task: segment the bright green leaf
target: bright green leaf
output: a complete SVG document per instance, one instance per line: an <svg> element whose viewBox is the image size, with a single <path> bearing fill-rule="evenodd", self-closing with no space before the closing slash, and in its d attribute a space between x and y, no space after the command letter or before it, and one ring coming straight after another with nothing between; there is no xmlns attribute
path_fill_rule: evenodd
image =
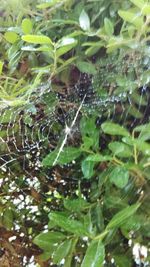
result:
<svg viewBox="0 0 150 267"><path fill-rule="evenodd" d="M51 44L52 46L52 42L50 38L46 36L42 35L23 35L22 38L22 40L30 43L37 44Z"/></svg>
<svg viewBox="0 0 150 267"><path fill-rule="evenodd" d="M4 38L7 39L5 40L13 44L14 43L18 40L19 37L17 33L13 32L7 32L4 34Z"/></svg>
<svg viewBox="0 0 150 267"><path fill-rule="evenodd" d="M23 20L21 25L22 29L22 30L24 34L30 34L32 31L32 27L33 27L31 19L26 18L24 19Z"/></svg>
<svg viewBox="0 0 150 267"><path fill-rule="evenodd" d="M142 18L139 14L130 12L129 11L125 11L119 10L118 13L121 18L126 21L133 24L139 29L142 27L143 23L143 16Z"/></svg>

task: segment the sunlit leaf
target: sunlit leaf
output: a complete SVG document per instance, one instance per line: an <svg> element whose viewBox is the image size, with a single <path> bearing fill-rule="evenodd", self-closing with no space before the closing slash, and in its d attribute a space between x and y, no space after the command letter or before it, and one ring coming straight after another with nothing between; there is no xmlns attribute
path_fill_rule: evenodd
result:
<svg viewBox="0 0 150 267"><path fill-rule="evenodd" d="M85 10L82 10L82 11L79 18L79 23L81 28L85 31L91 30L90 29L90 20L87 13L86 14Z"/></svg>
<svg viewBox="0 0 150 267"><path fill-rule="evenodd" d="M46 36L42 35L23 35L22 38L22 40L30 43L37 44L52 44L52 42L50 38Z"/></svg>

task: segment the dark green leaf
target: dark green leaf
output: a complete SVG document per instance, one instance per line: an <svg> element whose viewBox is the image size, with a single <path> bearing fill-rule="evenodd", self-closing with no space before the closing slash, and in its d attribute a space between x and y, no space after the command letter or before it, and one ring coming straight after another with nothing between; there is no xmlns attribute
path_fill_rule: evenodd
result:
<svg viewBox="0 0 150 267"><path fill-rule="evenodd" d="M123 188L127 185L129 178L129 174L128 170L124 167L120 166L117 166L117 168L116 166L110 174L109 177L110 181L114 184L119 188Z"/></svg>
<svg viewBox="0 0 150 267"><path fill-rule="evenodd" d="M62 152L61 152L55 165L58 164L66 164L72 161L80 156L81 152L79 148L71 147L68 147L64 148ZM53 164L59 152L59 149L56 149L45 157L42 162L43 166L53 166Z"/></svg>
<svg viewBox="0 0 150 267"><path fill-rule="evenodd" d="M105 252L104 247L101 241L99 240L97 241L92 241L89 246L86 252L85 256L81 265L81 267L101 267L103 266L103 262L105 257Z"/></svg>
<svg viewBox="0 0 150 267"><path fill-rule="evenodd" d="M53 252L56 248L56 244L59 243L66 238L66 236L59 232L48 232L44 233L41 233L34 238L33 242L37 245L44 250L48 252Z"/></svg>
<svg viewBox="0 0 150 267"><path fill-rule="evenodd" d="M70 250L72 244L72 240L65 240L65 241L59 244L56 248L54 252L52 258L53 256L53 262L56 264L60 263L61 260L66 258L66 257Z"/></svg>
<svg viewBox="0 0 150 267"><path fill-rule="evenodd" d="M136 212L139 207L140 207L141 203L137 203L127 207L116 214L114 216L110 221L108 224L106 228L108 230L112 228L116 228L121 226L122 224L126 222L126 220Z"/></svg>
<svg viewBox="0 0 150 267"><path fill-rule="evenodd" d="M88 236L89 234L87 230L83 224L82 222L72 219L71 219L67 216L65 216L57 212L51 212L49 215L49 219L53 221L56 225L60 227L66 231L74 234L77 236L84 236L84 235Z"/></svg>
<svg viewBox="0 0 150 267"><path fill-rule="evenodd" d="M121 142L112 142L108 144L109 149L113 152L113 154L118 156L119 157L126 158L131 157L133 153L131 148L127 145Z"/></svg>

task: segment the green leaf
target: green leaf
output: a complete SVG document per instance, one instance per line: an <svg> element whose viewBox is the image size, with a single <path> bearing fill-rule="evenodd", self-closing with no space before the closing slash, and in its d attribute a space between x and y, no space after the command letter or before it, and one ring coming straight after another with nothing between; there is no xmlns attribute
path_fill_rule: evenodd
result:
<svg viewBox="0 0 150 267"><path fill-rule="evenodd" d="M98 162L103 162L112 160L112 157L105 155L107 156L105 156L98 154L91 154L93 155L89 155L85 160L87 161Z"/></svg>
<svg viewBox="0 0 150 267"><path fill-rule="evenodd" d="M81 152L79 148L71 147L68 147L64 148L62 152L60 154L56 163L57 164L66 164L72 161L80 156ZM53 164L59 152L59 149L57 149L53 151L44 158L42 162L43 166L53 166Z"/></svg>
<svg viewBox="0 0 150 267"><path fill-rule="evenodd" d="M121 126L118 124L117 124L110 122L106 122L102 124L101 127L104 132L105 133L110 135L129 136L129 132L122 126Z"/></svg>
<svg viewBox="0 0 150 267"><path fill-rule="evenodd" d="M148 15L146 16L150 15L150 4L145 4L142 9L141 11L143 15Z"/></svg>
<svg viewBox="0 0 150 267"><path fill-rule="evenodd" d="M84 73L93 74L93 75L96 74L96 69L94 65L90 62L82 61L78 61L76 64L77 68L82 72Z"/></svg>
<svg viewBox="0 0 150 267"><path fill-rule="evenodd" d="M114 27L111 21L107 18L105 18L104 21L104 26L106 34L109 36L113 35L114 31Z"/></svg>
<svg viewBox="0 0 150 267"><path fill-rule="evenodd" d="M84 160L83 159L81 167L84 177L84 178L89 179L94 175L94 167L96 163L94 161L90 161Z"/></svg>
<svg viewBox="0 0 150 267"><path fill-rule="evenodd" d="M30 43L39 44L51 44L52 46L52 42L50 38L46 36L42 35L32 35L28 34L30 35L24 35L22 36L22 40Z"/></svg>
<svg viewBox="0 0 150 267"><path fill-rule="evenodd" d="M36 6L38 7L36 8L43 9L55 6L57 3L61 3L63 1L61 0L51 0L47 1L44 3L42 3Z"/></svg>
<svg viewBox="0 0 150 267"><path fill-rule="evenodd" d="M55 250L52 256L53 260L54 263L56 264L60 263L61 260L66 258L66 257L69 252L72 245L72 240L65 240L65 241L58 245Z"/></svg>
<svg viewBox="0 0 150 267"><path fill-rule="evenodd" d="M24 34L30 34L32 31L32 27L33 27L31 19L26 18L24 19L23 20L21 25L22 29L22 30Z"/></svg>
<svg viewBox="0 0 150 267"><path fill-rule="evenodd" d="M0 74L1 76L2 72L4 62L0 61Z"/></svg>
<svg viewBox="0 0 150 267"><path fill-rule="evenodd" d="M119 156L117 157L126 158L131 157L133 153L132 154L132 149L127 145L121 142L116 142L118 141L109 143L108 148L109 146L109 148L112 152L113 154Z"/></svg>
<svg viewBox="0 0 150 267"><path fill-rule="evenodd" d="M71 50L71 49L77 45L77 40L73 38L69 37L65 37L63 38L59 41L58 41L57 45L57 49L56 53L57 57L59 57L64 54Z"/></svg>
<svg viewBox="0 0 150 267"><path fill-rule="evenodd" d="M19 37L17 33L13 32L7 32L4 34L4 38L7 39L5 40L13 44L14 43L18 40Z"/></svg>
<svg viewBox="0 0 150 267"><path fill-rule="evenodd" d="M75 212L80 212L90 207L90 205L86 200L82 198L77 198L79 199L65 199L64 202L64 207L70 211Z"/></svg>
<svg viewBox="0 0 150 267"><path fill-rule="evenodd" d="M123 188L127 185L129 178L129 174L128 170L124 167L120 166L116 166L118 167L115 167L112 171L109 176L110 181L114 184L119 188Z"/></svg>
<svg viewBox="0 0 150 267"><path fill-rule="evenodd" d="M87 250L84 258L82 262L81 267L101 267L103 266L103 262L105 257L105 253L104 246L100 240L96 241L92 241L89 246Z"/></svg>
<svg viewBox="0 0 150 267"><path fill-rule="evenodd" d="M110 230L108 229L119 227L126 222L126 220L136 212L139 207L140 207L141 203L137 203L127 207L116 214L114 216L110 221L107 226L106 229L106 230Z"/></svg>
<svg viewBox="0 0 150 267"><path fill-rule="evenodd" d="M79 17L79 23L81 28L85 31L89 31L90 29L90 20L87 13L86 14L85 10L82 10L82 11Z"/></svg>
<svg viewBox="0 0 150 267"><path fill-rule="evenodd" d="M45 251L51 252L55 250L56 248L56 244L60 242L66 238L67 237L63 234L59 232L48 232L44 233L41 233L35 237L33 241L34 243L35 244L39 246L39 247Z"/></svg>
<svg viewBox="0 0 150 267"><path fill-rule="evenodd" d="M51 212L49 215L49 219L53 222L58 226L68 232L75 234L77 236L88 236L89 234L87 230L83 224L79 221L72 219L71 219L67 216L63 215L58 212Z"/></svg>
<svg viewBox="0 0 150 267"><path fill-rule="evenodd" d="M143 23L143 16L142 18L139 14L130 12L129 11L125 11L119 10L118 13L119 15L122 19L135 25L138 29L142 27Z"/></svg>
<svg viewBox="0 0 150 267"><path fill-rule="evenodd" d="M12 209L8 208L6 208L3 214L3 222L4 228L5 226L8 230L12 230L11 229L13 226L13 220L14 218Z"/></svg>
<svg viewBox="0 0 150 267"><path fill-rule="evenodd" d="M142 9L144 7L145 3L143 0L130 0L130 2L131 2L139 8Z"/></svg>

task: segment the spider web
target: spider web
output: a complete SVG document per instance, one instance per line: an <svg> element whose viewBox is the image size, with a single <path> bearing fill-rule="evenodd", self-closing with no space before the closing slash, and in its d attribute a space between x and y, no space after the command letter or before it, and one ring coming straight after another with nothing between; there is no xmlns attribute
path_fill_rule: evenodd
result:
<svg viewBox="0 0 150 267"><path fill-rule="evenodd" d="M1 145L0 158L1 164L0 169L4 172L12 171L17 163L18 159L22 169L27 172L26 165L32 165L32 163L29 159L36 155L36 168L40 167L39 157L41 146L47 145L47 142L51 142L51 137L58 141L61 136L59 132L62 127L64 128L64 136L65 134L65 128L70 126L80 104L83 100L82 107L82 112L91 116L95 115L97 118L97 125L101 124L103 121L108 120L114 121L124 126L130 124L130 128L133 128L136 124L140 124L148 120L148 115L146 119L149 107L149 91L146 84L137 90L137 84L134 85L135 73L137 69L142 72L145 65L148 66L148 62L144 63L144 59L139 56L136 59L136 66L133 62L133 58L129 58L121 57L116 63L116 57L102 59L98 64L99 68L96 75L92 77L91 75L81 74L77 83L69 88L69 94L62 94L60 93L54 94L50 88L50 84L46 85L42 85L35 91L39 97L32 96L28 105L24 108L21 107L17 108L8 107L0 110L0 141ZM52 136L51 130L56 123L59 131L57 136ZM78 119L70 131L78 130ZM121 73L122 77L117 77L117 73Z"/></svg>

